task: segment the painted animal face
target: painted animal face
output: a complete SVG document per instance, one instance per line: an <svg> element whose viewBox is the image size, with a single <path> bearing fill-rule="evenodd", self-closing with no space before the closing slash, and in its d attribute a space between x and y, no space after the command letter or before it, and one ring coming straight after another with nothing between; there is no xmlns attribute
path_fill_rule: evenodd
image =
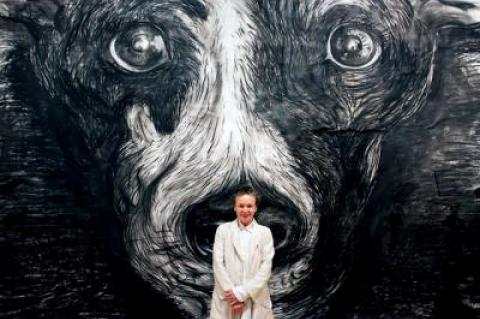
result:
<svg viewBox="0 0 480 319"><path fill-rule="evenodd" d="M276 255L270 284L275 313L281 318L317 318L322 312L329 297L336 292L348 276L355 245L352 239L377 171L383 133L397 122L408 117L423 105L431 80L436 30L445 23L460 24L478 21L478 9L472 4L468 7L435 1L379 0L258 1L198 0L137 0L67 1L6 2L4 14L24 22L32 31L35 41L28 58L38 82L47 94L51 115L64 120L58 130L78 133L85 148L106 172L111 172L114 208L124 222L126 247L131 264L144 279L193 317L206 316L212 287L211 250L213 234L217 225L232 218L230 195L240 184L251 183L264 199L258 221L270 227L274 235Z"/></svg>

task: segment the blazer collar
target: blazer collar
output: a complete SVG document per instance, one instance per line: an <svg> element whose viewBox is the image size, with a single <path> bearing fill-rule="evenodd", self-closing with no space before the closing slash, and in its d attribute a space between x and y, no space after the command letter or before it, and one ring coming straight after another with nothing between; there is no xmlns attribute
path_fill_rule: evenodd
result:
<svg viewBox="0 0 480 319"><path fill-rule="evenodd" d="M235 224L239 230L246 230L250 232L253 232L256 227L257 223L255 219L253 219L253 220L249 225L245 226L239 222L238 217L235 221Z"/></svg>

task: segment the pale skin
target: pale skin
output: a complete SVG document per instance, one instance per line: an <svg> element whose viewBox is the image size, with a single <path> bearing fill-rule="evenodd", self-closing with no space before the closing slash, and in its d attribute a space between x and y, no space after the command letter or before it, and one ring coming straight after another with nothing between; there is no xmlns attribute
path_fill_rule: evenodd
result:
<svg viewBox="0 0 480 319"><path fill-rule="evenodd" d="M234 210L236 214L237 218L242 225L247 226L252 222L257 211L257 204L255 196L248 194L244 194L235 197ZM226 293L225 298L232 308L235 314L242 314L244 306L244 302L239 301L235 296L232 290L228 290Z"/></svg>

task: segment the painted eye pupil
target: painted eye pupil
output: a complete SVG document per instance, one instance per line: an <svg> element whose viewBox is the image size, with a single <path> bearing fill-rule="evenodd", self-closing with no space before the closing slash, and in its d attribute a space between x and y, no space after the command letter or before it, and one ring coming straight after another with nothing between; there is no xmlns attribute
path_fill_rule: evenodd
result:
<svg viewBox="0 0 480 319"><path fill-rule="evenodd" d="M349 36L345 39L344 44L344 50L349 53L355 53L361 51L362 47L362 44L361 39L360 39L356 36Z"/></svg>
<svg viewBox="0 0 480 319"><path fill-rule="evenodd" d="M140 34L135 37L132 42L132 47L135 51L139 52L143 52L147 51L150 47L151 44L149 40L147 35L143 34Z"/></svg>
<svg viewBox="0 0 480 319"><path fill-rule="evenodd" d="M340 26L333 31L330 36L328 46L330 59L340 66L347 68L356 69L368 66L376 62L381 53L381 48L376 38L366 31L361 29L349 26Z"/></svg>
<svg viewBox="0 0 480 319"><path fill-rule="evenodd" d="M132 72L147 72L165 63L168 59L167 49L163 37L162 32L154 26L142 23L131 26L116 35L110 43L109 49L111 57L115 60L116 64L125 70Z"/></svg>

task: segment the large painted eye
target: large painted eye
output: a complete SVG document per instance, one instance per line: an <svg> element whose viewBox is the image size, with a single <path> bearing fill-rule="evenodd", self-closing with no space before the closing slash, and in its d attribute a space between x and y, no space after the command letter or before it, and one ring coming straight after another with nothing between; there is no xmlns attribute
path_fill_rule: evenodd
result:
<svg viewBox="0 0 480 319"><path fill-rule="evenodd" d="M115 36L110 43L109 48L110 55L118 65L126 71L135 72L146 72L151 70L166 62L169 58L167 49L164 40L163 34L157 27L144 23L138 23L127 28Z"/></svg>
<svg viewBox="0 0 480 319"><path fill-rule="evenodd" d="M347 69L361 69L369 66L376 62L381 54L382 50L378 38L366 31L356 27L343 25L336 28L330 35L327 46L328 58L340 66Z"/></svg>

